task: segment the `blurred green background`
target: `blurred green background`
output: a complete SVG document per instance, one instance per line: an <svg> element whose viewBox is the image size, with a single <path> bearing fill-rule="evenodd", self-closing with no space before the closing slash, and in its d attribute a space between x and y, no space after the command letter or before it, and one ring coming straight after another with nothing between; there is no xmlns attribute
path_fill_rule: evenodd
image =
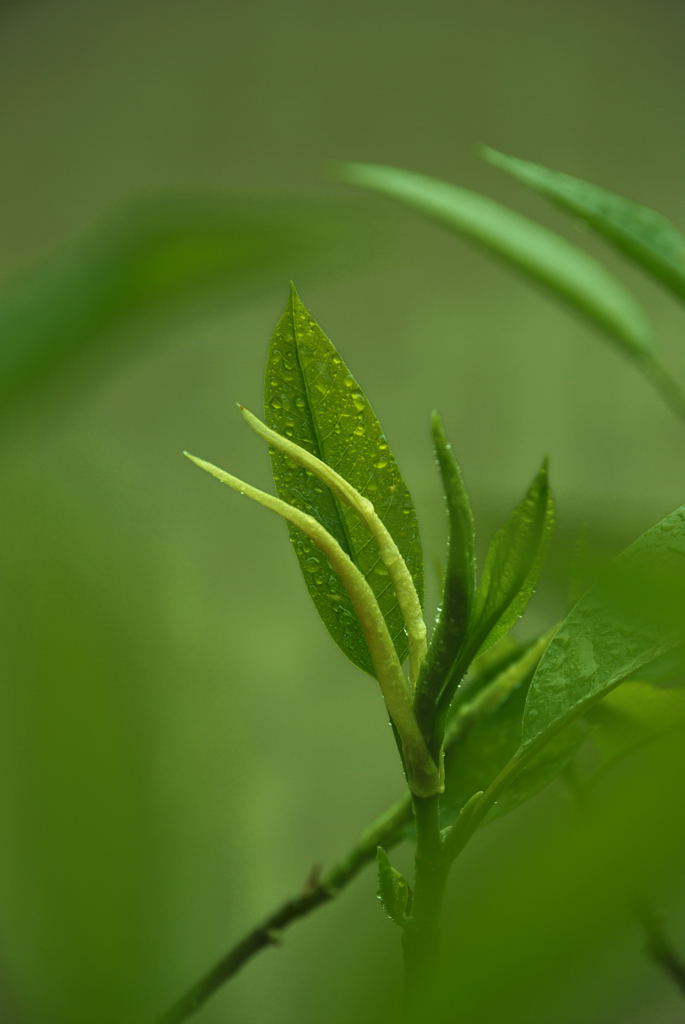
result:
<svg viewBox="0 0 685 1024"><path fill-rule="evenodd" d="M281 524L202 478L179 454L184 447L268 488L268 455L235 414L236 399L259 411L266 348L292 279L365 388L389 436L419 509L432 604L444 545L443 509L428 438L428 412L441 409L472 495L482 543L520 495L547 452L560 513L557 551L523 633L547 624L565 607L569 548L583 523L596 550L612 552L685 500L682 426L632 367L583 322L484 256L408 212L327 182L326 160L369 160L409 167L486 192L573 236L574 225L475 157L480 141L602 184L685 222L682 45L685 10L672 0L378 4L177 2L0 2L0 369L3 373L0 755L0 1020L13 1024L149 1022L276 901L298 890L313 864L331 862L402 787L391 738L375 687L339 655L310 604ZM683 774L681 745L633 762L602 798L610 824L588 837L556 790L478 835L455 873L449 919L455 925L453 1020L461 993L468 1020L605 1024L682 1019L679 994L644 957L641 938L616 892L653 885L685 950L682 801L668 781ZM263 954L197 1016L205 1024L379 1020L388 1009L387 986L399 984L398 936L374 904L375 881L369 871L340 900L289 932L282 950ZM683 310L584 233L578 241L614 267L649 309L665 359L683 381ZM176 276L182 261L195 268L185 292ZM135 275L121 269L138 252Z"/></svg>

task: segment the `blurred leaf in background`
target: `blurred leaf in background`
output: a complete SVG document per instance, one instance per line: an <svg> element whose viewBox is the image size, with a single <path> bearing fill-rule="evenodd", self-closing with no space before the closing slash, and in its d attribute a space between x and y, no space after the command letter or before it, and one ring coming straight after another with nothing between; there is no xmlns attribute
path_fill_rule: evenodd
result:
<svg viewBox="0 0 685 1024"><path fill-rule="evenodd" d="M377 729L375 693L357 686L312 614L280 530L227 511L189 481L179 448L214 438L266 479L268 461L223 424L221 402L232 403L246 348L255 353L247 385L261 373L274 309L262 297L300 279L377 403L420 510L429 571L442 547L442 511L423 422L432 407L444 410L486 537L530 466L547 450L554 460L561 534L574 538L582 516L606 557L682 500L682 429L584 326L451 238L391 207L380 266L367 264L377 200L311 201L309 186L325 160L344 158L422 170L479 192L490 169L471 160L478 138L610 185L682 221L682 8L639 0L616 7L583 0L539 12L535 5L351 5L323 10L307 0L281 5L154 4L26 3L2 4L0 18L1 206L0 411L3 421L2 566L0 570L0 1018L14 1024L146 1024L247 926L303 881L313 862L328 863L396 793L392 742ZM651 753L605 777L593 841L551 792L479 833L454 878L446 1019L454 1018L456 973L465 1019L545 1024L673 1024L683 1009L613 900L615 875L661 887L676 939L683 939L681 762L676 741L660 759ZM392 1018L401 968L369 872L338 901L260 959L197 1016L198 1024L375 1021ZM634 301L647 306L660 342L680 352L681 311L637 275ZM563 611L565 576L556 567L530 612L546 623ZM258 536L248 560L230 527ZM521 189L500 176L503 202L517 203Z"/></svg>
<svg viewBox="0 0 685 1024"><path fill-rule="evenodd" d="M210 198L151 199L112 216L89 235L64 247L32 272L0 289L0 414L8 414L14 406L28 400L38 387L63 388L68 372L76 370L82 360L93 370L96 356L120 359L133 353L132 342L151 343L155 321L195 311L203 301L224 305L241 303L298 272L329 272L362 258L357 238L362 218L353 204L318 199ZM136 325L142 325L147 333L133 335Z"/></svg>

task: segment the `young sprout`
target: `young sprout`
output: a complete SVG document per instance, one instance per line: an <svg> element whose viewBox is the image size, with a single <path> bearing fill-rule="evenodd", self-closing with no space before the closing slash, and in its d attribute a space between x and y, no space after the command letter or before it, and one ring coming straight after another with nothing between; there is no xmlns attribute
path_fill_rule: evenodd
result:
<svg viewBox="0 0 685 1024"><path fill-rule="evenodd" d="M184 452L191 461L233 489L276 513L306 534L321 550L338 576L350 599L361 626L388 712L399 735L409 786L416 795L425 797L443 791L442 773L435 765L413 711L412 696L383 616L375 596L364 576L336 540L316 519L276 497L260 490L204 460Z"/></svg>
<svg viewBox="0 0 685 1024"><path fill-rule="evenodd" d="M252 429L272 446L315 475L352 509L356 512L376 541L381 559L388 571L405 624L409 649L409 674L412 690L416 684L421 666L426 654L426 628L418 595L410 572L393 538L376 512L373 503L361 494L343 477L323 461L300 446L271 429L240 404L239 409L244 419Z"/></svg>

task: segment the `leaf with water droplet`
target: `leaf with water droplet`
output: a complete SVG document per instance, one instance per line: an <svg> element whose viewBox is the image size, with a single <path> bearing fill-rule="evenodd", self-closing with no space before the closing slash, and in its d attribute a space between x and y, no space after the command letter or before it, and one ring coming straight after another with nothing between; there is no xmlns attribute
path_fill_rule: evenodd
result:
<svg viewBox="0 0 685 1024"><path fill-rule="evenodd" d="M469 634L469 652L471 658L483 653L491 647L511 629L523 612L537 584L549 544L554 523L554 504L548 478L546 459L522 501L513 511L508 521L494 536L489 545L475 602Z"/></svg>
<svg viewBox="0 0 685 1024"><path fill-rule="evenodd" d="M678 649L683 644L682 611L685 606L685 506L681 506L647 531L617 558L603 578L576 605L564 621L541 661L531 685L526 704L522 737L522 751L543 742L546 737L591 705L624 679L668 652Z"/></svg>
<svg viewBox="0 0 685 1024"><path fill-rule="evenodd" d="M371 498L377 514L392 536L412 576L420 598L423 591L422 555L417 520L411 496L387 445L382 429L365 395L332 344L294 290L272 337L266 373L265 403L267 424L331 466L363 495ZM356 514L321 484L308 470L294 464L285 454L271 451L272 469L279 497L315 517L342 546L362 572L374 592L401 661L408 653L403 617L387 575L376 571L380 562L377 546ZM372 675L373 671L366 643L347 596L337 579L324 587L316 584L316 574L307 570L308 560L316 559L328 580L328 564L320 551L307 541L295 547L308 588L321 618L338 645L353 662ZM290 399L290 408L286 417L282 399L284 392ZM290 379L284 383L283 368L287 365Z"/></svg>
<svg viewBox="0 0 685 1024"><path fill-rule="evenodd" d="M381 846L377 846L377 855L378 887L377 894L386 916L402 929L406 924L410 912L411 900L411 890L404 876L396 869L392 865L385 850Z"/></svg>
<svg viewBox="0 0 685 1024"><path fill-rule="evenodd" d="M482 195L421 174L387 166L357 163L338 164L338 176L349 183L377 192L406 204L450 230L479 244L509 265L518 269L578 311L635 357L651 359L653 354L652 331L643 310L623 285L598 261L556 233Z"/></svg>
<svg viewBox="0 0 685 1024"><path fill-rule="evenodd" d="M681 299L685 299L685 238L669 220L656 211L586 181L499 152L485 146L481 154L491 164L503 170L565 210L582 219L623 253L671 290Z"/></svg>

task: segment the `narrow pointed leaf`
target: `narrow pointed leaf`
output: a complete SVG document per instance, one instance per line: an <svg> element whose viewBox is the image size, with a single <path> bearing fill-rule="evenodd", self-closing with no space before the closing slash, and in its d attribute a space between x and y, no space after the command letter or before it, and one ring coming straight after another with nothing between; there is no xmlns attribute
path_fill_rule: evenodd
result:
<svg viewBox="0 0 685 1024"><path fill-rule="evenodd" d="M378 845L377 852L378 886L377 895L386 914L398 927L404 927L409 914L411 897L410 887L402 874L392 866L387 854L383 848Z"/></svg>
<svg viewBox="0 0 685 1024"><path fill-rule="evenodd" d="M378 515L393 538L413 578L420 601L423 590L422 556L416 515L412 499L369 402L335 348L293 290L286 309L277 326L270 346L265 389L266 422L269 426L324 461L373 504ZM294 464L283 452L272 451L272 469L279 497L318 519L362 571L377 599L401 661L407 654L407 644L403 618L388 572L367 529L356 514L305 468ZM369 652L349 601L325 558L311 542L291 529L291 537L310 594L325 625L342 650L356 665L373 674Z"/></svg>
<svg viewBox="0 0 685 1024"><path fill-rule="evenodd" d="M437 687L443 687L465 639L471 614L476 585L476 564L473 514L460 470L448 441L439 415L435 412L432 418L432 435L447 506L449 523L448 556L441 603L431 640L430 649L423 676L420 682L418 699L430 699Z"/></svg>
<svg viewBox="0 0 685 1024"><path fill-rule="evenodd" d="M650 358L652 354L652 333L644 312L626 289L602 264L562 237L533 221L482 195L420 174L387 166L345 162L339 167L338 176L349 183L381 193L410 206L456 233L477 243L546 288L585 316L634 357Z"/></svg>
<svg viewBox="0 0 685 1024"><path fill-rule="evenodd" d="M481 152L488 162L506 172L562 208L581 218L599 234L610 241L615 247L667 287L681 299L685 299L685 238L668 219L656 211L586 181L499 152L486 146Z"/></svg>
<svg viewBox="0 0 685 1024"><path fill-rule="evenodd" d="M471 642L474 657L490 648L512 628L524 610L538 581L551 536L554 520L554 505L545 462L533 481L523 500L514 510L508 522L495 535L489 545L474 608Z"/></svg>
<svg viewBox="0 0 685 1024"><path fill-rule="evenodd" d="M529 689L523 722L522 751L542 743L567 721L581 713L624 679L668 652L683 645L682 611L685 606L685 506L681 506L647 531L617 558L604 579L582 598L564 621L542 659Z"/></svg>

